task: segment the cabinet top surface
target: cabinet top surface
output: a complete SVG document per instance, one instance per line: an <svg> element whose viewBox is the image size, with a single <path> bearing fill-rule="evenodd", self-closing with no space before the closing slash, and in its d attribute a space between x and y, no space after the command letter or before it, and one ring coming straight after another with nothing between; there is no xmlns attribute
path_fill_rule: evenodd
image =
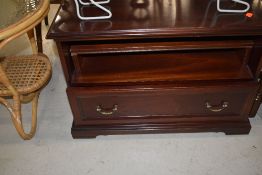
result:
<svg viewBox="0 0 262 175"><path fill-rule="evenodd" d="M216 0L114 0L103 6L110 8L113 15L111 19L103 20L82 21L77 18L74 0L65 0L64 4L60 8L51 26L47 35L47 38L60 40L88 40L115 39L144 38L157 37L189 37L212 36L235 36L258 35L262 35L262 0L250 0L252 17L246 17L246 14L226 13L221 13L216 10ZM93 7L82 8L82 13L88 16L100 15L104 13ZM223 1L223 6L226 8L230 7L236 9L241 7L229 0L227 1Z"/></svg>

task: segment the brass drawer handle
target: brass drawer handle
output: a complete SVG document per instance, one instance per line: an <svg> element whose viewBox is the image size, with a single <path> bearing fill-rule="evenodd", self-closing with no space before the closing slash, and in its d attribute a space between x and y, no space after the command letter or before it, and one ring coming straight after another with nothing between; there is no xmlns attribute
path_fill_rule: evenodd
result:
<svg viewBox="0 0 262 175"><path fill-rule="evenodd" d="M102 107L100 106L102 105L98 105L96 111L103 115L111 115L115 112L118 111L118 105L114 105L113 108L109 109L105 109Z"/></svg>
<svg viewBox="0 0 262 175"><path fill-rule="evenodd" d="M228 102L222 102L222 104L218 106L213 106L208 102L206 102L206 108L213 112L220 112L227 108L228 108L229 104Z"/></svg>

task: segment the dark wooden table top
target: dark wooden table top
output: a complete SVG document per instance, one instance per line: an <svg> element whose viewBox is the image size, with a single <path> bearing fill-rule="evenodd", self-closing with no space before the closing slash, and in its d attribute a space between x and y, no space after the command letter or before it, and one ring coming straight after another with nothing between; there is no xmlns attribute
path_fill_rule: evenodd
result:
<svg viewBox="0 0 262 175"><path fill-rule="evenodd" d="M111 9L113 15L111 19L107 20L82 21L77 18L75 8L74 0L65 0L64 4L60 8L46 38L61 40L67 40L70 36L70 40L85 40L118 39L122 39L156 37L190 37L213 36L235 36L250 35L254 36L258 35L262 35L262 0L250 0L252 8L250 11L254 15L250 18L245 16L247 14L221 13L216 10L216 0L144 0L143 4L136 3L138 0L111 0L111 3L104 5ZM102 14L104 13L92 7L83 8L83 14L91 16ZM226 7L241 8L229 0L223 5Z"/></svg>

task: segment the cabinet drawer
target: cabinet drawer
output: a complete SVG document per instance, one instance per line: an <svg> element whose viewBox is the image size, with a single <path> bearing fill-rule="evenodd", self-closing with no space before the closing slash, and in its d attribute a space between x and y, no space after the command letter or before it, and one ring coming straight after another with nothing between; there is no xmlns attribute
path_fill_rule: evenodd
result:
<svg viewBox="0 0 262 175"><path fill-rule="evenodd" d="M74 65L74 72L72 78L72 84L77 85L119 85L136 83L145 84L152 84L152 82L167 82L190 81L197 81L236 80L252 80L253 76L248 65L248 60L250 56L250 51L252 47L252 43L245 41L239 42L233 41L223 42L197 42L143 43L120 44L82 45L75 45L71 47L71 53Z"/></svg>
<svg viewBox="0 0 262 175"><path fill-rule="evenodd" d="M250 110L257 88L256 83L247 83L240 85L207 86L191 87L167 87L141 88L143 89L135 88L130 89L128 88L123 89L117 88L96 89L90 88L68 88L67 91L72 110L76 124L77 125L81 124L106 123L117 120L120 122L125 119L131 119L134 121L138 119L173 117L187 117L201 116L205 117L220 116L247 116Z"/></svg>

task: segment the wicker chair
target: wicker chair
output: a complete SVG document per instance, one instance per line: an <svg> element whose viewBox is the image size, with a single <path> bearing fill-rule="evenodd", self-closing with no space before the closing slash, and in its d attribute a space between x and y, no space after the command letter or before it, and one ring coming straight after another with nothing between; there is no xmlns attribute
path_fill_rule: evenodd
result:
<svg viewBox="0 0 262 175"><path fill-rule="evenodd" d="M51 76L51 65L48 59L45 55L41 54L35 54L37 55L26 56L12 57L6 58L1 60L0 69L0 103L6 106L11 115L12 121L19 135L25 140L31 139L34 135L36 130L37 120L37 108L39 95L41 90L48 82ZM25 133L23 126L22 119L21 104L32 102L32 116L31 129L29 133ZM4 97L12 97L12 104Z"/></svg>
<svg viewBox="0 0 262 175"><path fill-rule="evenodd" d="M49 9L49 1L42 1L42 5L37 12L30 15L26 18L17 22L17 25L13 25L6 30L1 30L2 40L0 40L0 50L11 41L20 36L27 33L32 49L33 55L27 56L21 56L4 58L0 58L0 103L6 106L11 115L12 121L18 133L23 139L27 140L31 139L34 135L36 131L37 121L37 108L39 95L41 90L48 82L51 76L51 64L47 56L37 53L42 50L37 49L36 40L34 32L34 27L40 23L45 17L48 13ZM21 105L25 103L32 103L32 119L30 132L26 133L23 126L22 118Z"/></svg>

